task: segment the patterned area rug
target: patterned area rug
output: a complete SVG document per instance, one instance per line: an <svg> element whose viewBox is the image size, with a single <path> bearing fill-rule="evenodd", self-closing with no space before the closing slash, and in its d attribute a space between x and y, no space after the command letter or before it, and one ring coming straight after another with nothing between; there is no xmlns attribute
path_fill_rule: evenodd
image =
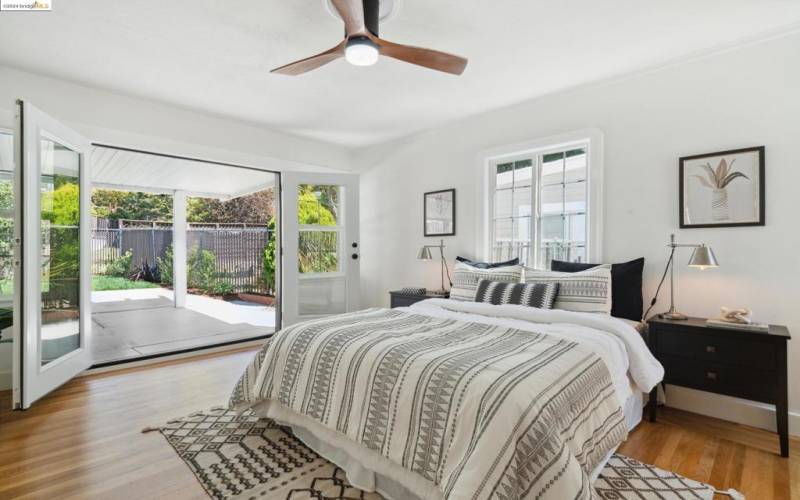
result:
<svg viewBox="0 0 800 500"><path fill-rule="evenodd" d="M182 419L171 421L162 428L148 430L159 430L196 476L211 498L218 499L243 499L298 500L302 499L333 500L382 500L380 495L362 491L349 484L343 471L314 452L293 436L290 429L279 425L270 419L260 419L250 412L238 416L233 412L218 408L205 412L199 412ZM614 455L595 484L597 493L602 500L695 499L713 499L714 488L620 455Z"/></svg>

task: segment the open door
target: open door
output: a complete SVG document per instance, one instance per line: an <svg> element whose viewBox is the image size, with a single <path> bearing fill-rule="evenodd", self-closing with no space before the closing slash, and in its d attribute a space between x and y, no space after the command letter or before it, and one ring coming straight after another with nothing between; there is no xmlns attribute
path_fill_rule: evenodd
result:
<svg viewBox="0 0 800 500"><path fill-rule="evenodd" d="M355 310L359 307L359 261L360 253L358 227L359 223L358 206L358 176L349 174L287 173L282 174L283 269L282 326L287 326L300 321Z"/></svg>
<svg viewBox="0 0 800 500"><path fill-rule="evenodd" d="M17 127L15 133L17 208L16 234L18 262L15 291L13 402L15 409L26 409L34 402L90 366L91 315L90 306L91 270L89 238L91 189L88 156L89 142L75 132L26 102L18 101L16 111Z"/></svg>

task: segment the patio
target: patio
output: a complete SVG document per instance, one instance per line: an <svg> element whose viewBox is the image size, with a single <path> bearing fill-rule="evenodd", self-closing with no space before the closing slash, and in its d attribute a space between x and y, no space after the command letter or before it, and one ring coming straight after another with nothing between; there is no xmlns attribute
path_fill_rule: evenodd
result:
<svg viewBox="0 0 800 500"><path fill-rule="evenodd" d="M117 215L112 227L107 214L94 217L92 237L93 274L119 277L125 280L146 280L170 284L170 288L117 289L105 287L91 293L93 330L92 359L95 364L172 352L249 339L275 332L276 316L274 307L239 300L226 301L208 296L233 296L244 293L265 296L272 291L265 288L263 273L264 252L269 240L266 218L259 218L258 225L244 219L245 224L224 224L229 221L196 219L191 224L187 217L192 199L202 198L224 202L244 198L274 187L277 179L273 173L212 163L99 146L93 148L93 187L99 189L170 196L168 217L138 220L140 227L121 222L138 217ZM129 253L131 264L121 273L108 272L109 265ZM151 277L131 277L131 269L152 271ZM116 200L103 208L111 214L118 208ZM192 276L204 278L202 285L192 284ZM199 289L207 295L196 295L193 289Z"/></svg>
<svg viewBox="0 0 800 500"><path fill-rule="evenodd" d="M92 310L93 330L92 357L94 364L140 357L247 339L275 333L275 308L244 301L225 301L197 295L187 295L185 307L175 308L171 290L163 288L150 289L92 292Z"/></svg>

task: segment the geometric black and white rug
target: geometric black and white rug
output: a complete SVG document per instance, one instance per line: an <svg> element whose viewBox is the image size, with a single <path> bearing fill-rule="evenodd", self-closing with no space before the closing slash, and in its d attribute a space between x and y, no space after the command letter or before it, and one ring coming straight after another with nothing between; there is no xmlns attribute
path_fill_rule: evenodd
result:
<svg viewBox="0 0 800 500"><path fill-rule="evenodd" d="M222 408L216 408L209 411L195 413L185 418L171 421L162 427L144 430L158 430L193 472L209 496L216 500L250 499L289 500L321 499L330 500L381 500L380 494L365 492L350 485L341 469L318 455L293 436L291 430L269 419L259 418L250 411L240 415ZM654 500L713 499L713 487L637 461L621 455L614 455L595 483L596 492L602 500Z"/></svg>

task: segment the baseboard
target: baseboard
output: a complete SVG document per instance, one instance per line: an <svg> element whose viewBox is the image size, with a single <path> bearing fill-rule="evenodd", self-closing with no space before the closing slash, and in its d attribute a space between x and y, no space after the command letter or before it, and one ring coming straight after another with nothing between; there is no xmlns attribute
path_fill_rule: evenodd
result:
<svg viewBox="0 0 800 500"><path fill-rule="evenodd" d="M776 426L775 408L771 405L764 404L681 387L667 385L666 406L751 426L775 432ZM789 412L789 432L795 436L800 436L800 412Z"/></svg>

